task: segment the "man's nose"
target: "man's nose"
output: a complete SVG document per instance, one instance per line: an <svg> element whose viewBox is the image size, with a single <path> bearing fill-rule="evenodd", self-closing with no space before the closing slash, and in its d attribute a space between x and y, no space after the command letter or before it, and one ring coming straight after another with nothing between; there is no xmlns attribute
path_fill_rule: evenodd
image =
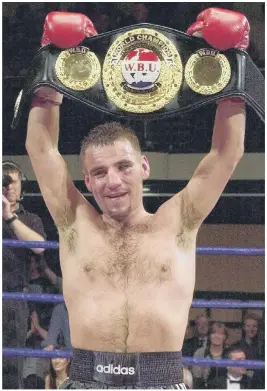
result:
<svg viewBox="0 0 267 391"><path fill-rule="evenodd" d="M113 189L121 185L121 179L119 173L115 170L114 169L110 169L108 172L107 177L107 184L110 189Z"/></svg>

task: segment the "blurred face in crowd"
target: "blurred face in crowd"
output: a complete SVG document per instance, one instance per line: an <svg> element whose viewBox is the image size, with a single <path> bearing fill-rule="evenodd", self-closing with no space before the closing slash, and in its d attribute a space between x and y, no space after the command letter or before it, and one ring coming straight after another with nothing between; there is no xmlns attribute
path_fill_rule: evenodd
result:
<svg viewBox="0 0 267 391"><path fill-rule="evenodd" d="M246 369L245 368L237 367L229 367L228 369L228 373L234 377L239 377L246 373ZM229 358L229 359L234 360L245 360L246 358L245 353L241 351L234 351L230 353Z"/></svg>
<svg viewBox="0 0 267 391"><path fill-rule="evenodd" d="M244 329L246 337L252 339L255 337L256 337L258 330L258 324L257 320L248 318L248 319L245 320L244 325Z"/></svg>
<svg viewBox="0 0 267 391"><path fill-rule="evenodd" d="M84 165L86 169L85 182L89 191L91 191L97 203L104 214L116 220L120 221L126 218L134 211L136 211L142 207L143 180L147 179L149 175L149 165L145 156L141 156L140 152L137 152L129 140L119 139L110 145L98 146L91 146L87 149L84 160Z"/></svg>
<svg viewBox="0 0 267 391"><path fill-rule="evenodd" d="M39 273L38 267L39 265L34 256L31 256L30 261L30 271L31 277L32 279L37 278L40 276L40 271Z"/></svg>
<svg viewBox="0 0 267 391"><path fill-rule="evenodd" d="M203 338L207 336L209 328L209 322L206 316L203 315L203 316L198 317L195 322L196 327L196 331L198 336Z"/></svg>
<svg viewBox="0 0 267 391"><path fill-rule="evenodd" d="M54 369L56 373L61 372L66 372L67 374L67 368L70 361L68 358L56 357L57 358L52 358L51 361L53 368Z"/></svg>
<svg viewBox="0 0 267 391"><path fill-rule="evenodd" d="M185 338L184 336L185 339L192 338L194 336L194 332L193 328L190 323L191 322L188 322L185 334Z"/></svg>
<svg viewBox="0 0 267 391"><path fill-rule="evenodd" d="M214 327L211 332L210 337L211 344L215 346L221 346L225 343L227 336L226 336L224 327Z"/></svg>
<svg viewBox="0 0 267 391"><path fill-rule="evenodd" d="M11 204L11 205L15 205L20 198L21 194L21 180L20 176L18 172L9 172L5 174L9 175L13 180L14 181L5 188L3 188L2 192L3 194L8 200Z"/></svg>

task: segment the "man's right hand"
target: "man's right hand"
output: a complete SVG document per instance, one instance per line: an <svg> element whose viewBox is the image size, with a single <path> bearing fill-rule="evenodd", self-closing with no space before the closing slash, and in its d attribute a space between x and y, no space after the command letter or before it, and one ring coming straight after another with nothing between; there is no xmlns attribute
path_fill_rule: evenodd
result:
<svg viewBox="0 0 267 391"><path fill-rule="evenodd" d="M80 13L64 12L50 12L47 16L45 20L44 31L41 43L43 46L51 43L55 45L60 48L69 48L77 46L87 37L89 37L97 35L97 32L91 20L87 16Z"/></svg>

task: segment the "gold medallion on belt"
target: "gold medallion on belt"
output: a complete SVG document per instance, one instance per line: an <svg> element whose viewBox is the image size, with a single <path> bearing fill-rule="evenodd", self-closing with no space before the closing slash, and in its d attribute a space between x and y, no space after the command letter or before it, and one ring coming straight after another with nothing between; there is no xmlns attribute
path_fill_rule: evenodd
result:
<svg viewBox="0 0 267 391"><path fill-rule="evenodd" d="M169 103L175 97L181 86L183 75L183 68L180 56L173 42L165 36L157 31L149 28L138 28L120 35L112 44L107 52L104 60L102 78L104 88L109 100L122 110L135 113L147 113L156 111L161 109Z"/></svg>
<svg viewBox="0 0 267 391"><path fill-rule="evenodd" d="M63 85L73 90L78 91L83 91L88 89L95 85L99 79L101 74L101 66L99 61L96 55L87 48L82 46L79 46L74 48L68 49L60 53L56 61L55 67L55 71L58 78Z"/></svg>
<svg viewBox="0 0 267 391"><path fill-rule="evenodd" d="M189 57L185 67L185 80L190 88L197 93L204 95L212 95L217 93L224 89L230 81L231 75L231 66L226 56L213 49L201 49Z"/></svg>

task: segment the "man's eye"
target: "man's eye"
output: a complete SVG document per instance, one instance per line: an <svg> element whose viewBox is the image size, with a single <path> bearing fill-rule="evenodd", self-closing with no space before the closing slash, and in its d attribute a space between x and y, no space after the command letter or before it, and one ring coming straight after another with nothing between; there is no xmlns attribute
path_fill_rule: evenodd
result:
<svg viewBox="0 0 267 391"><path fill-rule="evenodd" d="M95 173L95 176L100 177L104 176L105 175L104 171L99 171Z"/></svg>
<svg viewBox="0 0 267 391"><path fill-rule="evenodd" d="M129 164L122 164L124 165L120 165L119 168L120 170L124 170L131 167L130 166Z"/></svg>

